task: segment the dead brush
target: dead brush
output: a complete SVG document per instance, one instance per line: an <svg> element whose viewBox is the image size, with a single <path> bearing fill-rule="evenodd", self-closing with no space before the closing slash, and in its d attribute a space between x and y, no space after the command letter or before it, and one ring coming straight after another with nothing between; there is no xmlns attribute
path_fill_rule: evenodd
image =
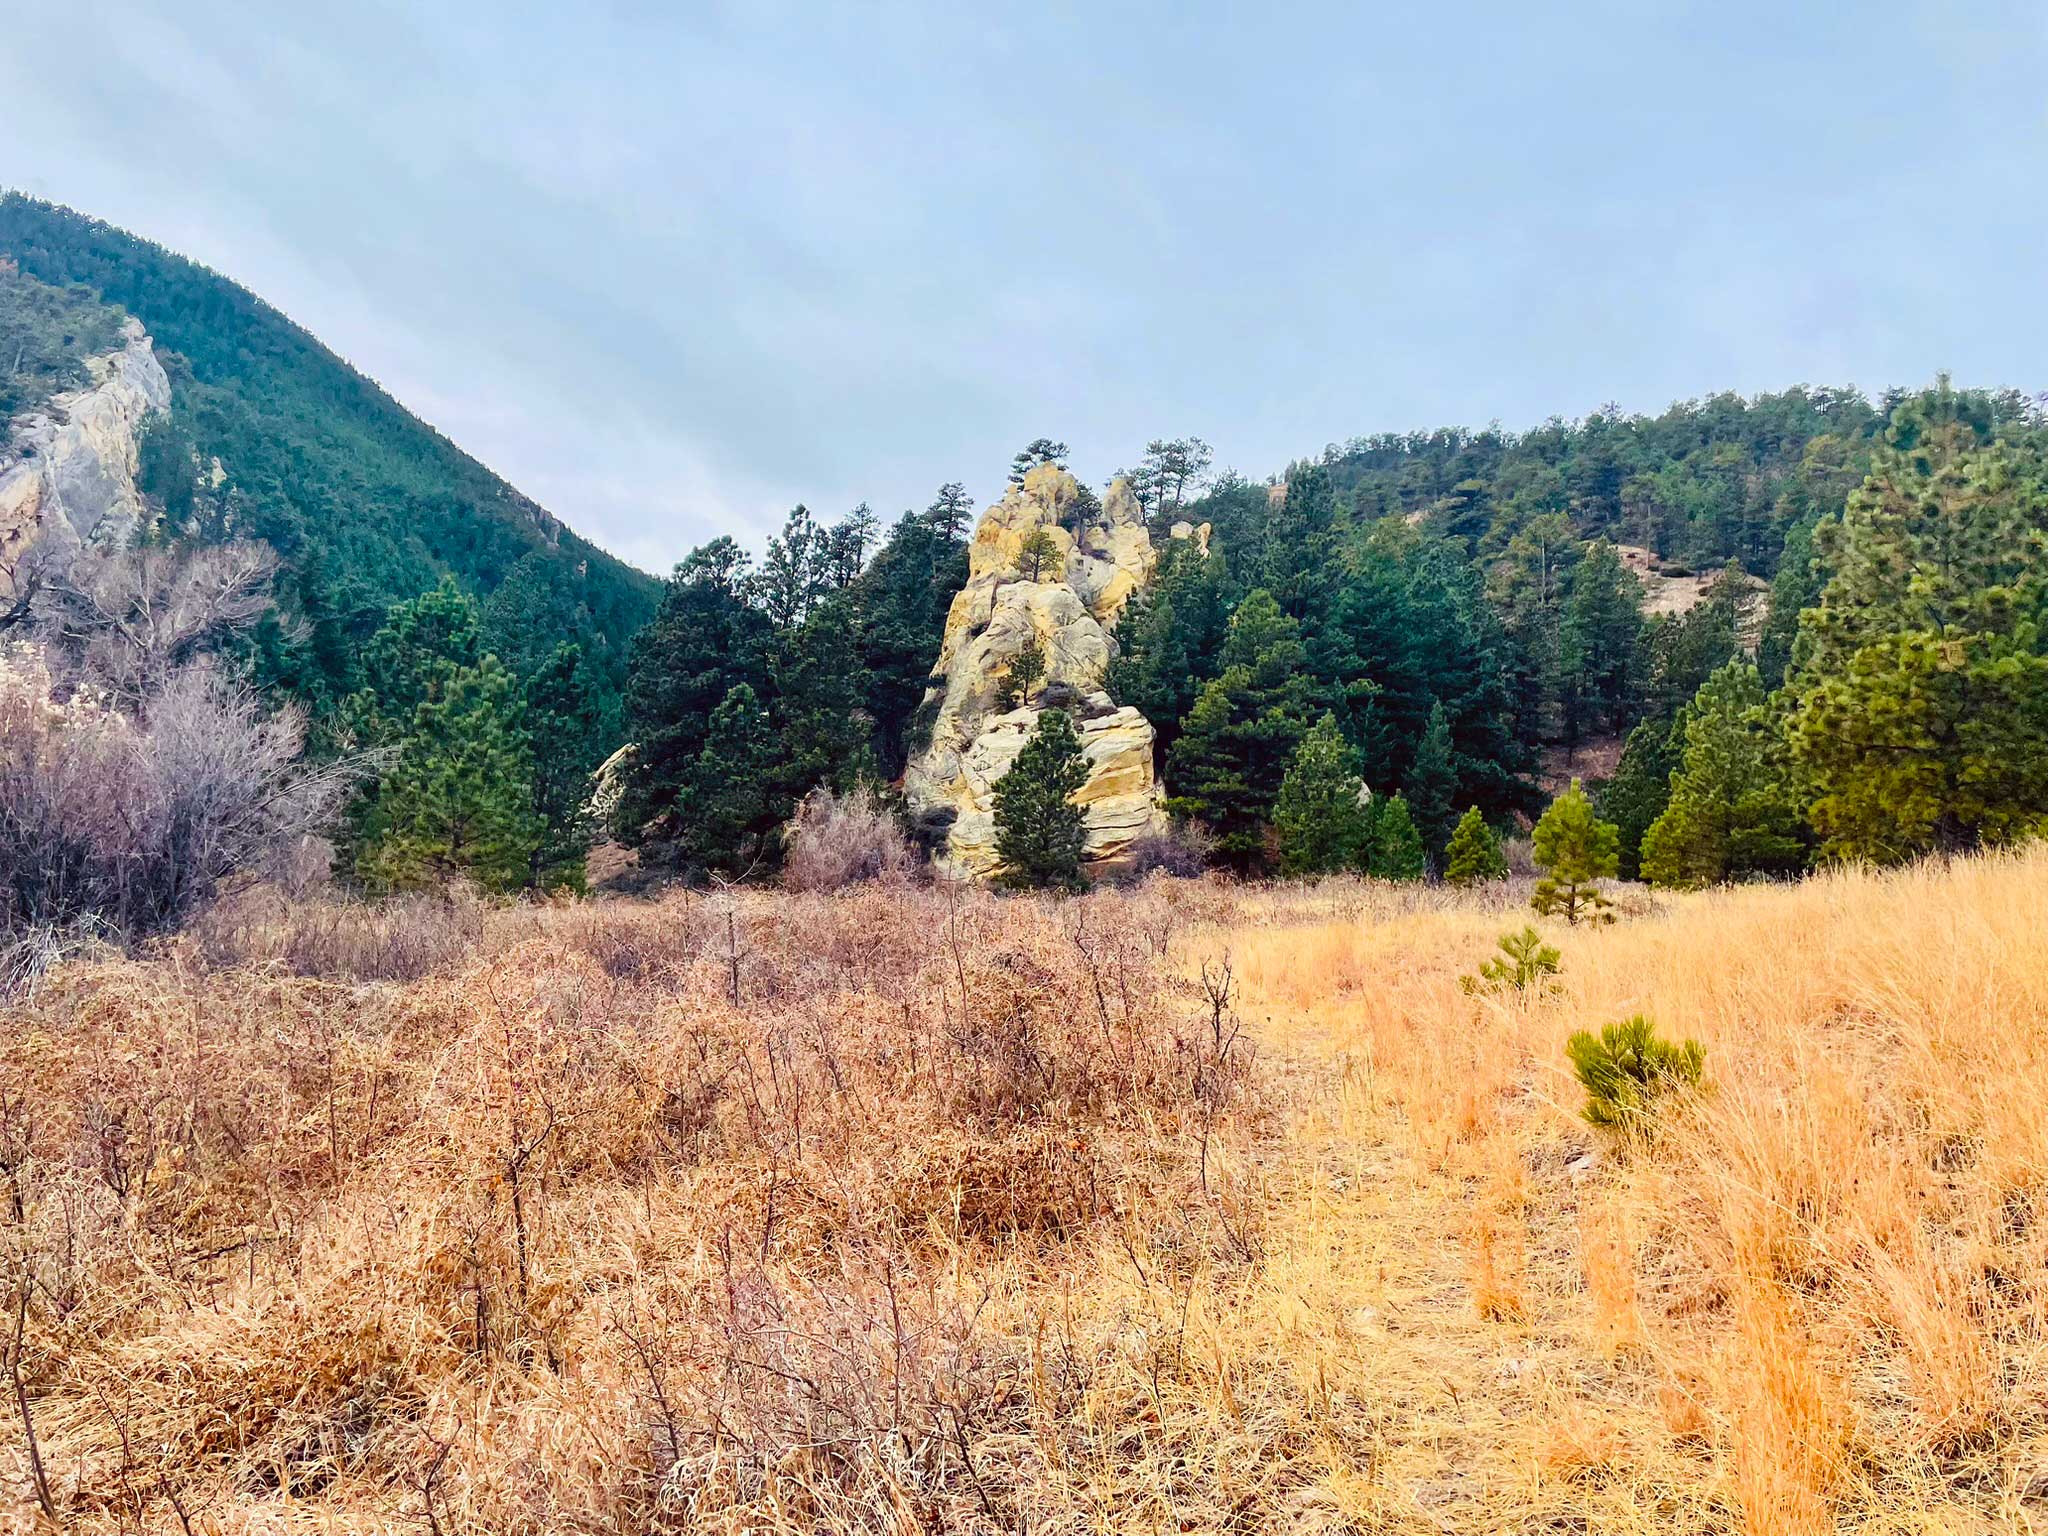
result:
<svg viewBox="0 0 2048 1536"><path fill-rule="evenodd" d="M1456 981L1503 926L1491 906L1349 880L1279 891L1207 880L1042 902L939 887L487 910L476 949L408 984L306 979L277 964L206 966L186 947L55 965L0 1027L0 1288L18 1276L19 1343L0 1359L0 1482L17 1523L41 1520L29 1432L56 1520L77 1531L311 1528L617 1536L618 1531L1445 1530L1791 1531L2022 1528L2033 1515L2048 1373L2040 1341L2048 994L2048 854L2038 851L1691 897L1585 938L1552 991L1478 1010ZM1563 1050L1573 1031L1642 1012L1709 1048L1716 1091L1668 1099L1654 1139L1590 1156Z"/></svg>
<svg viewBox="0 0 2048 1536"><path fill-rule="evenodd" d="M773 1509L787 1522L888 1530L903 1516L922 1529L1008 1529L1019 1455L1029 1446L1019 1364L978 1326L988 1298L931 1273L920 1274L888 1250L852 1244L836 1248L811 1278L724 1247L717 1258L719 1299L713 1326L688 1338L642 1339L638 1354L658 1410L655 1512L667 1528L692 1529L752 1510Z"/></svg>
<svg viewBox="0 0 2048 1536"><path fill-rule="evenodd" d="M9 1238L31 1270L20 1369L58 1517L78 1525L165 1524L221 1506L319 1510L338 1518L482 1532L733 1526L1011 1530L1045 1483L1048 1446L993 1277L1011 1263L1056 1272L1086 1254L1085 1231L1170 1213L1228 1260L1256 1219L1233 1195L1239 1164L1202 1163L1204 1138L1264 1113L1248 1050L1233 1028L1185 1012L1141 938L1074 944L1051 904L872 887L840 898L735 893L729 926L699 897L610 911L582 906L483 913L474 953L395 988L293 977L291 928L263 934L226 966L124 961L58 967L0 1032L0 1192L21 1201ZM322 910L321 970L390 970L356 918Z"/></svg>
<svg viewBox="0 0 2048 1536"><path fill-rule="evenodd" d="M485 912L479 901L464 895L407 895L373 903L325 895L290 901L273 892L256 892L206 913L190 931L190 940L208 965L220 967L276 965L295 975L347 981L415 982L473 953L483 939Z"/></svg>

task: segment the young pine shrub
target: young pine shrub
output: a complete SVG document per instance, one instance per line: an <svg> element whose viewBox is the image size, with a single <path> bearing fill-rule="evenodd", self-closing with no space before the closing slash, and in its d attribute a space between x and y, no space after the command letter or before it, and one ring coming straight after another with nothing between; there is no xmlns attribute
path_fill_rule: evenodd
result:
<svg viewBox="0 0 2048 1536"><path fill-rule="evenodd" d="M1560 950L1543 943L1536 929L1527 926L1518 933L1502 935L1497 944L1502 954L1482 962L1477 976L1466 975L1460 979L1461 987L1469 994L1484 992L1522 991L1542 983L1558 971L1561 958Z"/></svg>
<svg viewBox="0 0 2048 1536"><path fill-rule="evenodd" d="M1507 879L1508 868L1498 837L1484 819L1477 806L1468 809L1455 828L1445 849L1445 880L1452 885L1462 886Z"/></svg>
<svg viewBox="0 0 2048 1536"><path fill-rule="evenodd" d="M1531 905L1541 915L1561 914L1574 926L1583 921L1597 924L1612 921L1611 902L1598 887L1599 880L1617 875L1620 831L1614 823L1600 821L1578 780L1574 779L1569 790L1554 801L1536 825L1533 836L1535 864L1545 873L1532 894Z"/></svg>
<svg viewBox="0 0 2048 1536"><path fill-rule="evenodd" d="M1398 882L1420 881L1427 876L1427 859L1421 835L1403 795L1395 794L1375 803L1371 832L1368 871L1375 878Z"/></svg>
<svg viewBox="0 0 2048 1536"><path fill-rule="evenodd" d="M785 839L784 887L796 891L831 892L864 882L906 883L915 877L921 862L898 818L874 791L859 788L843 795L821 786L800 802Z"/></svg>
<svg viewBox="0 0 2048 1536"><path fill-rule="evenodd" d="M1298 745L1281 783L1274 811L1282 874L1321 875L1364 867L1373 826L1367 810L1371 803L1358 774L1355 756L1342 737L1333 714L1325 713Z"/></svg>
<svg viewBox="0 0 2048 1536"><path fill-rule="evenodd" d="M1081 888L1080 866L1085 842L1085 815L1073 798L1087 782L1089 769L1071 721L1064 711L1049 708L1040 715L1034 732L994 791L998 852L1003 864L1001 883L1016 889L1049 888L1073 890Z"/></svg>
<svg viewBox="0 0 2048 1536"><path fill-rule="evenodd" d="M1604 1026L1597 1036L1587 1030L1574 1033L1566 1044L1574 1074L1588 1096L1582 1114L1591 1125L1627 1132L1640 1127L1660 1096L1673 1089L1695 1087L1700 1083L1705 1052L1698 1040L1674 1042L1659 1038L1652 1020L1640 1014L1625 1021Z"/></svg>

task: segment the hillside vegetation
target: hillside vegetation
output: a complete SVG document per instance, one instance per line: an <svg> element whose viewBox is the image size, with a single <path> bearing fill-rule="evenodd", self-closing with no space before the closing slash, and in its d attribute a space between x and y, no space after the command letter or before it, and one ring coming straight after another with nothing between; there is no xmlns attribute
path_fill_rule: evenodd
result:
<svg viewBox="0 0 2048 1536"><path fill-rule="evenodd" d="M1519 916L1502 888L1469 896L1352 880L1264 889L1169 884L1060 902L914 890L492 912L446 905L253 907L222 914L153 963L78 960L48 975L0 1037L11 1370L35 1438L0 1438L0 1483L24 1522L42 1497L77 1528L366 1531L887 1530L1658 1531L2015 1530L2046 1516L2042 1254L2048 854L2035 851L1643 903L1606 931L1556 930L1558 974L1519 992L1460 986ZM1704 1045L1705 1077L1622 1134L1587 1126L1565 1039L1637 1013Z"/></svg>
<svg viewBox="0 0 2048 1536"><path fill-rule="evenodd" d="M292 677L298 692L340 697L353 686L347 659L395 602L422 594L448 573L481 600L518 573L527 588L523 620L548 631L549 641L581 641L616 683L627 641L652 609L653 580L596 549L417 418L300 327L232 281L184 257L98 220L16 193L0 194L0 251L34 286L0 278L0 314L54 288L95 315L113 306L142 320L173 383L173 414L144 458L145 487L185 519L202 500L214 533L266 541L286 560L297 607L333 631ZM95 350L93 327L80 324L62 351L69 360ZM227 479L215 486L211 470L217 458Z"/></svg>
<svg viewBox="0 0 2048 1536"><path fill-rule="evenodd" d="M81 287L56 287L23 275L10 263L0 264L0 428L17 414L41 408L52 395L88 382L84 358L112 349L119 337L120 313Z"/></svg>

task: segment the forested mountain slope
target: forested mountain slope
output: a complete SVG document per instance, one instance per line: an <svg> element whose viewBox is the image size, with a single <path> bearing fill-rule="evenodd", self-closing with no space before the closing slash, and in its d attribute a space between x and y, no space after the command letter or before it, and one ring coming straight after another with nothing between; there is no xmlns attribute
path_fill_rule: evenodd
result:
<svg viewBox="0 0 2048 1536"><path fill-rule="evenodd" d="M12 193L0 197L0 255L14 263L21 277L0 278L0 290L34 288L30 299L0 293L0 318L25 307L20 368L9 368L0 403L18 409L75 380L78 358L98 349L112 307L134 316L149 330L171 384L172 408L143 446L141 484L179 523L270 543L286 561L289 597L315 625L317 652L299 659L294 684L303 692L337 699L355 685L350 659L395 603L422 593L447 574L480 599L502 591L495 628L509 638L527 634L545 648L563 639L581 642L594 668L618 686L628 639L653 611L655 581L597 549L424 423L299 326L229 279L158 245L67 209Z"/></svg>

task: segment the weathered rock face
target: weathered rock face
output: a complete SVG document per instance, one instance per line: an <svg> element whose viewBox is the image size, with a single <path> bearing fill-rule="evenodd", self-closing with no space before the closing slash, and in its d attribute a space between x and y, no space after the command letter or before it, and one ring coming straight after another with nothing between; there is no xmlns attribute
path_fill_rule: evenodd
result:
<svg viewBox="0 0 2048 1536"><path fill-rule="evenodd" d="M1102 688L1113 653L1112 627L1128 598L1149 580L1157 559L1139 507L1126 483L1112 484L1097 513L1081 518L1081 488L1070 474L1048 464L1034 469L982 517L969 551L969 580L952 602L927 709L936 711L929 746L913 758L904 775L907 798L919 817L952 817L944 854L957 871L983 877L997 870L993 792L1047 707L1065 707L1074 718L1091 776L1076 798L1086 809L1086 856L1097 865L1112 865L1138 837L1163 828L1162 793L1153 770L1153 728L1135 709L1116 707ZM1011 663L1036 637L1044 651L1047 672L1036 696L1022 707L1004 711L999 700ZM1055 549L1034 580L1025 580L1020 563L1024 543L1039 528L1048 531Z"/></svg>
<svg viewBox="0 0 2048 1536"><path fill-rule="evenodd" d="M18 418L0 455L0 594L10 595L29 562L23 557L46 555L60 562L85 545L120 542L134 532L143 518L143 504L135 485L140 427L149 415L169 410L170 386L139 321L126 321L122 349L87 361L92 380L88 388L54 396L46 409Z"/></svg>

